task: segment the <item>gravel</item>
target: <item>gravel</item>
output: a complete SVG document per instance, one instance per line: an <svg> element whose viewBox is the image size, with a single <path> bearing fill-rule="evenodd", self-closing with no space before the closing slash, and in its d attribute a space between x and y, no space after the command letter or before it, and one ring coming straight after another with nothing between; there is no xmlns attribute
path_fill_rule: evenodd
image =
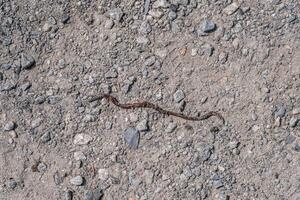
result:
<svg viewBox="0 0 300 200"><path fill-rule="evenodd" d="M91 140L92 142L92 137L86 134L79 134L75 135L73 143L76 145L85 145L89 143Z"/></svg>
<svg viewBox="0 0 300 200"><path fill-rule="evenodd" d="M174 93L173 97L175 102L178 103L182 101L185 97L185 96L184 92L180 89L179 89Z"/></svg>
<svg viewBox="0 0 300 200"><path fill-rule="evenodd" d="M299 52L300 9L296 0L246 1L150 0L140 1L39 1L33 4L23 0L2 2L0 12L0 116L1 132L0 146L2 183L0 190L4 199L48 199L256 199L299 199L298 189L299 159L300 102L299 91ZM121 103L149 101L165 109L191 116L197 116L198 110L203 114L213 111L219 112L226 119L226 126L222 125L216 116L200 121L189 121L173 116L164 115L150 108L123 109L100 97L100 93L112 93Z"/></svg>
<svg viewBox="0 0 300 200"><path fill-rule="evenodd" d="M209 33L215 30L216 29L216 25L213 21L209 20L204 20L202 23L202 31L205 33Z"/></svg>
<svg viewBox="0 0 300 200"><path fill-rule="evenodd" d="M24 69L31 69L35 64L35 60L31 55L23 54L21 56L21 67Z"/></svg>
<svg viewBox="0 0 300 200"><path fill-rule="evenodd" d="M10 121L6 123L3 128L4 128L5 131L10 131L15 129L16 128L16 124L12 121Z"/></svg>
<svg viewBox="0 0 300 200"><path fill-rule="evenodd" d="M81 176L76 176L72 178L71 177L70 182L72 185L79 186L83 185L84 182L84 178Z"/></svg>
<svg viewBox="0 0 300 200"><path fill-rule="evenodd" d="M128 130L127 128L123 134L124 139L127 144L128 144L130 148L137 149L139 145L140 135L139 131L135 128L128 128Z"/></svg>

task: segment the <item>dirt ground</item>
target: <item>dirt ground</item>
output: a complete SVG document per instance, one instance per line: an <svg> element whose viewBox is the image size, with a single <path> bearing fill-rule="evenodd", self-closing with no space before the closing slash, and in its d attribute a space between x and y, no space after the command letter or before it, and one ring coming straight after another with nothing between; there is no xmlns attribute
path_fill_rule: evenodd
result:
<svg viewBox="0 0 300 200"><path fill-rule="evenodd" d="M72 200L113 200L117 199L138 200L158 199L171 200L177 199L192 200L212 199L221 200L300 200L300 2L296 0L207 0L50 0L46 1L32 0L0 0L0 200L48 200L53 199ZM99 97L100 93L110 93L122 103L147 100L166 109L192 116L202 115L210 111L218 111L225 119L225 126L215 117L202 121L190 121L172 116L167 116L150 109L122 109Z"/></svg>

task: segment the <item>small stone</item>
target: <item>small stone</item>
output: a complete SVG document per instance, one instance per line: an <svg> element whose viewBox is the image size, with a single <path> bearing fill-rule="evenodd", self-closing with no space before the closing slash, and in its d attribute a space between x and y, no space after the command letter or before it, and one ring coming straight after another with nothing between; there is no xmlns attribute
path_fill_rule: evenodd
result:
<svg viewBox="0 0 300 200"><path fill-rule="evenodd" d="M149 185L153 183L154 175L153 171L149 170L146 170L145 169L144 173L143 177L144 175L144 180L147 185Z"/></svg>
<svg viewBox="0 0 300 200"><path fill-rule="evenodd" d="M10 178L8 181L7 180L5 184L8 188L12 189L15 189L17 187L17 183L14 179Z"/></svg>
<svg viewBox="0 0 300 200"><path fill-rule="evenodd" d="M47 133L44 133L41 137L42 142L45 143L49 142L51 139L50 132L45 132Z"/></svg>
<svg viewBox="0 0 300 200"><path fill-rule="evenodd" d="M148 21L143 21L140 26L139 31L140 33L145 34L149 34L152 30L152 28Z"/></svg>
<svg viewBox="0 0 300 200"><path fill-rule="evenodd" d="M86 160L86 157L83 152L79 151L74 153L74 158L76 161L81 160L81 161Z"/></svg>
<svg viewBox="0 0 300 200"><path fill-rule="evenodd" d="M43 25L42 29L44 32L48 32L51 31L52 27L52 25L48 22L47 22Z"/></svg>
<svg viewBox="0 0 300 200"><path fill-rule="evenodd" d="M147 37L143 36L140 36L136 38L136 42L139 44L141 44L145 45L150 43L150 41Z"/></svg>
<svg viewBox="0 0 300 200"><path fill-rule="evenodd" d="M137 149L139 144L140 136L140 135L139 131L135 128L128 128L123 134L124 139L127 144L128 144L130 148Z"/></svg>
<svg viewBox="0 0 300 200"><path fill-rule="evenodd" d="M87 123L92 122L93 122L97 119L96 118L94 115L89 114L85 115L85 117L83 119L83 121Z"/></svg>
<svg viewBox="0 0 300 200"><path fill-rule="evenodd" d="M149 129L148 124L148 120L145 119L143 120L137 124L136 128L140 131L142 132L150 130Z"/></svg>
<svg viewBox="0 0 300 200"><path fill-rule="evenodd" d="M10 134L11 138L17 138L18 137L17 133L13 130L11 131L9 131L9 136Z"/></svg>
<svg viewBox="0 0 300 200"><path fill-rule="evenodd" d="M77 145L85 145L89 143L92 139L92 137L86 134L77 134L76 136L75 134L74 140L74 144Z"/></svg>
<svg viewBox="0 0 300 200"><path fill-rule="evenodd" d="M114 25L114 24L113 20L107 20L105 23L104 27L107 29L112 29Z"/></svg>
<svg viewBox="0 0 300 200"><path fill-rule="evenodd" d="M111 121L106 121L105 124L105 129L109 130L110 129L112 128L113 124Z"/></svg>
<svg viewBox="0 0 300 200"><path fill-rule="evenodd" d="M40 118L38 118L36 119L31 122L31 126L33 129L39 127L41 125L42 121L42 119Z"/></svg>
<svg viewBox="0 0 300 200"><path fill-rule="evenodd" d="M182 101L185 97L185 96L184 92L180 89L179 89L174 93L173 97L175 102L178 103Z"/></svg>
<svg viewBox="0 0 300 200"><path fill-rule="evenodd" d="M60 175L58 171L56 171L53 176L54 182L56 185L60 185L63 181L63 179Z"/></svg>
<svg viewBox="0 0 300 200"><path fill-rule="evenodd" d="M4 126L4 130L6 131L10 131L15 129L16 128L16 124L12 121L7 122Z"/></svg>
<svg viewBox="0 0 300 200"><path fill-rule="evenodd" d="M165 130L167 133L171 133L177 128L177 124L174 122L170 122L172 123L169 123Z"/></svg>
<svg viewBox="0 0 300 200"><path fill-rule="evenodd" d="M104 181L108 179L109 178L109 174L107 169L103 168L100 168L98 171L98 176L100 180Z"/></svg>
<svg viewBox="0 0 300 200"><path fill-rule="evenodd" d="M198 52L198 49L197 48L193 48L192 50L191 48L191 56L196 56Z"/></svg>
<svg viewBox="0 0 300 200"><path fill-rule="evenodd" d="M1 68L5 70L9 70L10 69L12 65L8 63L3 63L5 64L1 64Z"/></svg>
<svg viewBox="0 0 300 200"><path fill-rule="evenodd" d="M234 13L239 9L239 5L235 2L234 2L229 5L223 10L225 14L226 13L228 15L232 15Z"/></svg>
<svg viewBox="0 0 300 200"><path fill-rule="evenodd" d="M44 173L47 169L47 165L43 162L40 162L37 167L38 172Z"/></svg>
<svg viewBox="0 0 300 200"><path fill-rule="evenodd" d="M60 19L60 20L63 24L67 24L69 22L70 18L70 16L66 14L63 14Z"/></svg>
<svg viewBox="0 0 300 200"><path fill-rule="evenodd" d="M112 78L117 78L118 77L118 73L116 69L115 68L111 68L105 75L105 78L109 79Z"/></svg>
<svg viewBox="0 0 300 200"><path fill-rule="evenodd" d="M71 190L67 190L66 192L65 190L64 197L63 199L66 200L72 200L73 198L73 192Z"/></svg>
<svg viewBox="0 0 300 200"><path fill-rule="evenodd" d="M34 66L35 62L35 60L32 56L24 54L22 54L21 57L21 67L24 69L30 69Z"/></svg>
<svg viewBox="0 0 300 200"><path fill-rule="evenodd" d="M209 20L204 20L202 24L202 30L204 33L208 33L214 31L216 29L216 25L213 21Z"/></svg>
<svg viewBox="0 0 300 200"><path fill-rule="evenodd" d="M38 96L35 100L36 105L37 104L41 104L45 102L46 98L42 96Z"/></svg>
<svg viewBox="0 0 300 200"><path fill-rule="evenodd" d="M289 124L292 128L296 127L298 123L300 120L300 118L292 117L290 120Z"/></svg>
<svg viewBox="0 0 300 200"><path fill-rule="evenodd" d="M172 11L171 10L168 14L168 18L172 21L176 19L177 17L177 16L176 12Z"/></svg>
<svg viewBox="0 0 300 200"><path fill-rule="evenodd" d="M70 183L76 186L81 186L83 184L84 180L82 176L78 175L79 176L76 176L71 179L70 178Z"/></svg>
<svg viewBox="0 0 300 200"><path fill-rule="evenodd" d="M220 176L214 175L213 180L213 185L216 189L220 188L224 186L220 178L218 177Z"/></svg>
<svg viewBox="0 0 300 200"><path fill-rule="evenodd" d="M104 195L103 190L101 188L97 188L94 190L86 192L84 200L101 200L103 195Z"/></svg>
<svg viewBox="0 0 300 200"><path fill-rule="evenodd" d="M151 56L147 58L144 63L145 66L151 66L155 63L156 59L155 56Z"/></svg>
<svg viewBox="0 0 300 200"><path fill-rule="evenodd" d="M219 55L219 56L218 60L219 58L219 62L221 62L223 64L227 62L228 58L228 53L224 52L221 52Z"/></svg>
<svg viewBox="0 0 300 200"><path fill-rule="evenodd" d="M166 0L156 0L153 4L153 8L168 8L170 5L170 3Z"/></svg>
<svg viewBox="0 0 300 200"><path fill-rule="evenodd" d="M163 16L164 12L159 9L153 9L149 11L149 15L150 15L155 18L158 19L159 19Z"/></svg>
<svg viewBox="0 0 300 200"><path fill-rule="evenodd" d="M288 144L292 144L296 139L296 137L292 135L288 135L285 140L285 143Z"/></svg>
<svg viewBox="0 0 300 200"><path fill-rule="evenodd" d="M213 54L214 48L211 44L205 43L206 44L202 45L201 50L201 55L212 56Z"/></svg>
<svg viewBox="0 0 300 200"><path fill-rule="evenodd" d="M295 115L300 114L300 108L295 108L292 110L292 114Z"/></svg>
<svg viewBox="0 0 300 200"><path fill-rule="evenodd" d="M285 115L286 111L286 110L283 105L284 104L278 104L276 107L276 109L274 113L275 114L275 118L280 117L281 118Z"/></svg>
<svg viewBox="0 0 300 200"><path fill-rule="evenodd" d="M300 144L296 144L294 148L295 151L300 152Z"/></svg>
<svg viewBox="0 0 300 200"><path fill-rule="evenodd" d="M111 19L116 20L118 22L120 22L123 16L123 10L122 12L121 8L115 8L113 9L112 9L108 11L108 15L109 15Z"/></svg>

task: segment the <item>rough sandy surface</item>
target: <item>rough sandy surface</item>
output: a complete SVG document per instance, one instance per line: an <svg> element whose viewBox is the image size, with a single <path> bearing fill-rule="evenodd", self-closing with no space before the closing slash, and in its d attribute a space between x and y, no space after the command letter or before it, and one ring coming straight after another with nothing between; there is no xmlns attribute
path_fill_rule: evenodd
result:
<svg viewBox="0 0 300 200"><path fill-rule="evenodd" d="M300 200L300 25L299 20L300 6L298 0L246 0L242 1L174 0L125 0L104 0L100 1L84 0L59 0L55 1L21 0L1 0L0 8L0 200L17 199L109 200L120 199L136 200L157 199L215 199L219 200L240 199L281 199ZM227 121L224 127L215 117L198 123L169 116L164 116L153 110L146 109L126 110L114 106L103 99L96 98L102 92L109 92L123 102L148 100L170 110L193 116L212 110L220 112ZM219 126L220 131L211 131L213 126Z"/></svg>

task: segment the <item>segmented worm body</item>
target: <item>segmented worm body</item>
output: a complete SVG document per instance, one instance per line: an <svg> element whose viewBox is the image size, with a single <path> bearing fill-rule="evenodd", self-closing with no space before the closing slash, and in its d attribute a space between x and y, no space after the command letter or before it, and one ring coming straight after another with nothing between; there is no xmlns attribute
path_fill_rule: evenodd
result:
<svg viewBox="0 0 300 200"><path fill-rule="evenodd" d="M162 108L156 104L146 101L130 103L121 103L113 96L109 94L101 94L101 98L104 98L108 101L112 103L118 107L125 109L145 108L148 108L153 109L163 114L171 116L175 116L186 120L196 121L200 121L205 120L213 116L217 117L221 120L224 125L225 121L225 120L221 114L217 112L213 111L208 112L205 114L204 115L195 117L191 116L187 116L181 113L174 112L172 111L166 110Z"/></svg>

